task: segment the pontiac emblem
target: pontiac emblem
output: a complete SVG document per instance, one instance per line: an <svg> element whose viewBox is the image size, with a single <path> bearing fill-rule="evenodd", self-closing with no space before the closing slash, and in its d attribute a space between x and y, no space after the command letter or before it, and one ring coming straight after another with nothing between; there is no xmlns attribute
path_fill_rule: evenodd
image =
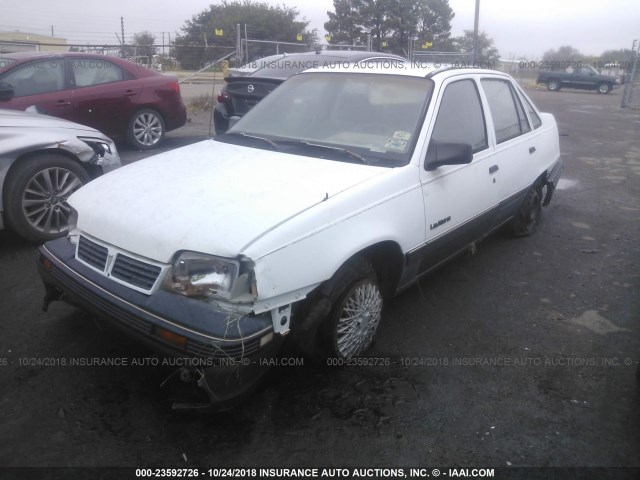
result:
<svg viewBox="0 0 640 480"><path fill-rule="evenodd" d="M251 85L248 85L247 89L249 93L252 93L254 90L254 86L250 84Z"/></svg>

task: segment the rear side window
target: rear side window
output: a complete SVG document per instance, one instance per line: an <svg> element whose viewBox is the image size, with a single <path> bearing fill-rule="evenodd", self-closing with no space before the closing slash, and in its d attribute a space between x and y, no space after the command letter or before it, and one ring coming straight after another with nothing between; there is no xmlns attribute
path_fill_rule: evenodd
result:
<svg viewBox="0 0 640 480"><path fill-rule="evenodd" d="M522 105L513 88L508 81L504 80L484 79L481 82L488 101L493 120L497 144L516 137L531 130L523 109Z"/></svg>
<svg viewBox="0 0 640 480"><path fill-rule="evenodd" d="M76 58L70 60L71 66L74 75L75 87L82 87L122 81L124 76L122 70L117 66L109 61L98 59L92 59Z"/></svg>
<svg viewBox="0 0 640 480"><path fill-rule="evenodd" d="M528 113L533 125L533 128L536 129L542 125L542 124L541 120L539 116L536 112L532 105L528 100L527 98L523 96L523 100Z"/></svg>
<svg viewBox="0 0 640 480"><path fill-rule="evenodd" d="M15 68L2 77L1 81L9 83L14 89L16 97L48 93L63 90L65 85L64 64L62 60L53 59L34 62Z"/></svg>
<svg viewBox="0 0 640 480"><path fill-rule="evenodd" d="M431 139L439 142L471 144L474 153L484 149L488 147L485 122L481 103L475 82L471 80L462 80L451 83L447 86L443 95Z"/></svg>

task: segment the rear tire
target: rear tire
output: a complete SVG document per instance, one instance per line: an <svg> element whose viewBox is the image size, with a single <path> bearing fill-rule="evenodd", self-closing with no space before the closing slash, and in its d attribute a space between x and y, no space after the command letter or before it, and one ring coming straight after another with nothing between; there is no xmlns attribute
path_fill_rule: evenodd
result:
<svg viewBox="0 0 640 480"><path fill-rule="evenodd" d="M5 182L4 193L4 202L7 222L13 231L28 241L40 243L65 235L68 231L68 222L70 210L67 200L70 195L90 180L90 176L80 163L62 155L54 154L42 154L18 161L12 168Z"/></svg>
<svg viewBox="0 0 640 480"><path fill-rule="evenodd" d="M536 184L528 191L524 201L518 210L515 216L507 225L509 232L516 237L531 236L537 229L541 215L542 205L542 190L539 184Z"/></svg>
<svg viewBox="0 0 640 480"><path fill-rule="evenodd" d="M129 144L135 148L142 150L148 150L157 147L164 138L166 131L165 123L161 115L153 109L142 109L134 114L130 120L127 129L127 137Z"/></svg>

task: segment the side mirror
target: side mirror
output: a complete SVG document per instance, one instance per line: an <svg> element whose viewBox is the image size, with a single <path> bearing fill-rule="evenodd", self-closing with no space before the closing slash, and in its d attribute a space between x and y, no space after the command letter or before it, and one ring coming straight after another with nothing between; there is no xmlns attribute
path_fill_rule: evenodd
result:
<svg viewBox="0 0 640 480"><path fill-rule="evenodd" d="M0 100L9 100L14 97L15 93L13 86L11 84L4 82L0 82Z"/></svg>
<svg viewBox="0 0 640 480"><path fill-rule="evenodd" d="M470 164L473 158L472 148L470 144L460 143L441 142L432 140L429 145L425 160L424 166L425 170L430 171L434 170L441 166L448 165L455 165Z"/></svg>

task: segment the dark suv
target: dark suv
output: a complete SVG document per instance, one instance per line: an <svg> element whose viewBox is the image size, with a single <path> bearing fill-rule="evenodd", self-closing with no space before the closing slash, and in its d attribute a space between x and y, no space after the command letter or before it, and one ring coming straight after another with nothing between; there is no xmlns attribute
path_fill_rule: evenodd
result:
<svg viewBox="0 0 640 480"><path fill-rule="evenodd" d="M394 67L407 60L402 57L385 53L365 51L325 51L316 52L285 54L246 76L224 78L227 83L219 93L214 112L214 121L216 134L222 134L228 130L230 120L237 120L288 78L306 69L334 66L347 66L355 64L363 64L367 66L378 64L385 67Z"/></svg>

